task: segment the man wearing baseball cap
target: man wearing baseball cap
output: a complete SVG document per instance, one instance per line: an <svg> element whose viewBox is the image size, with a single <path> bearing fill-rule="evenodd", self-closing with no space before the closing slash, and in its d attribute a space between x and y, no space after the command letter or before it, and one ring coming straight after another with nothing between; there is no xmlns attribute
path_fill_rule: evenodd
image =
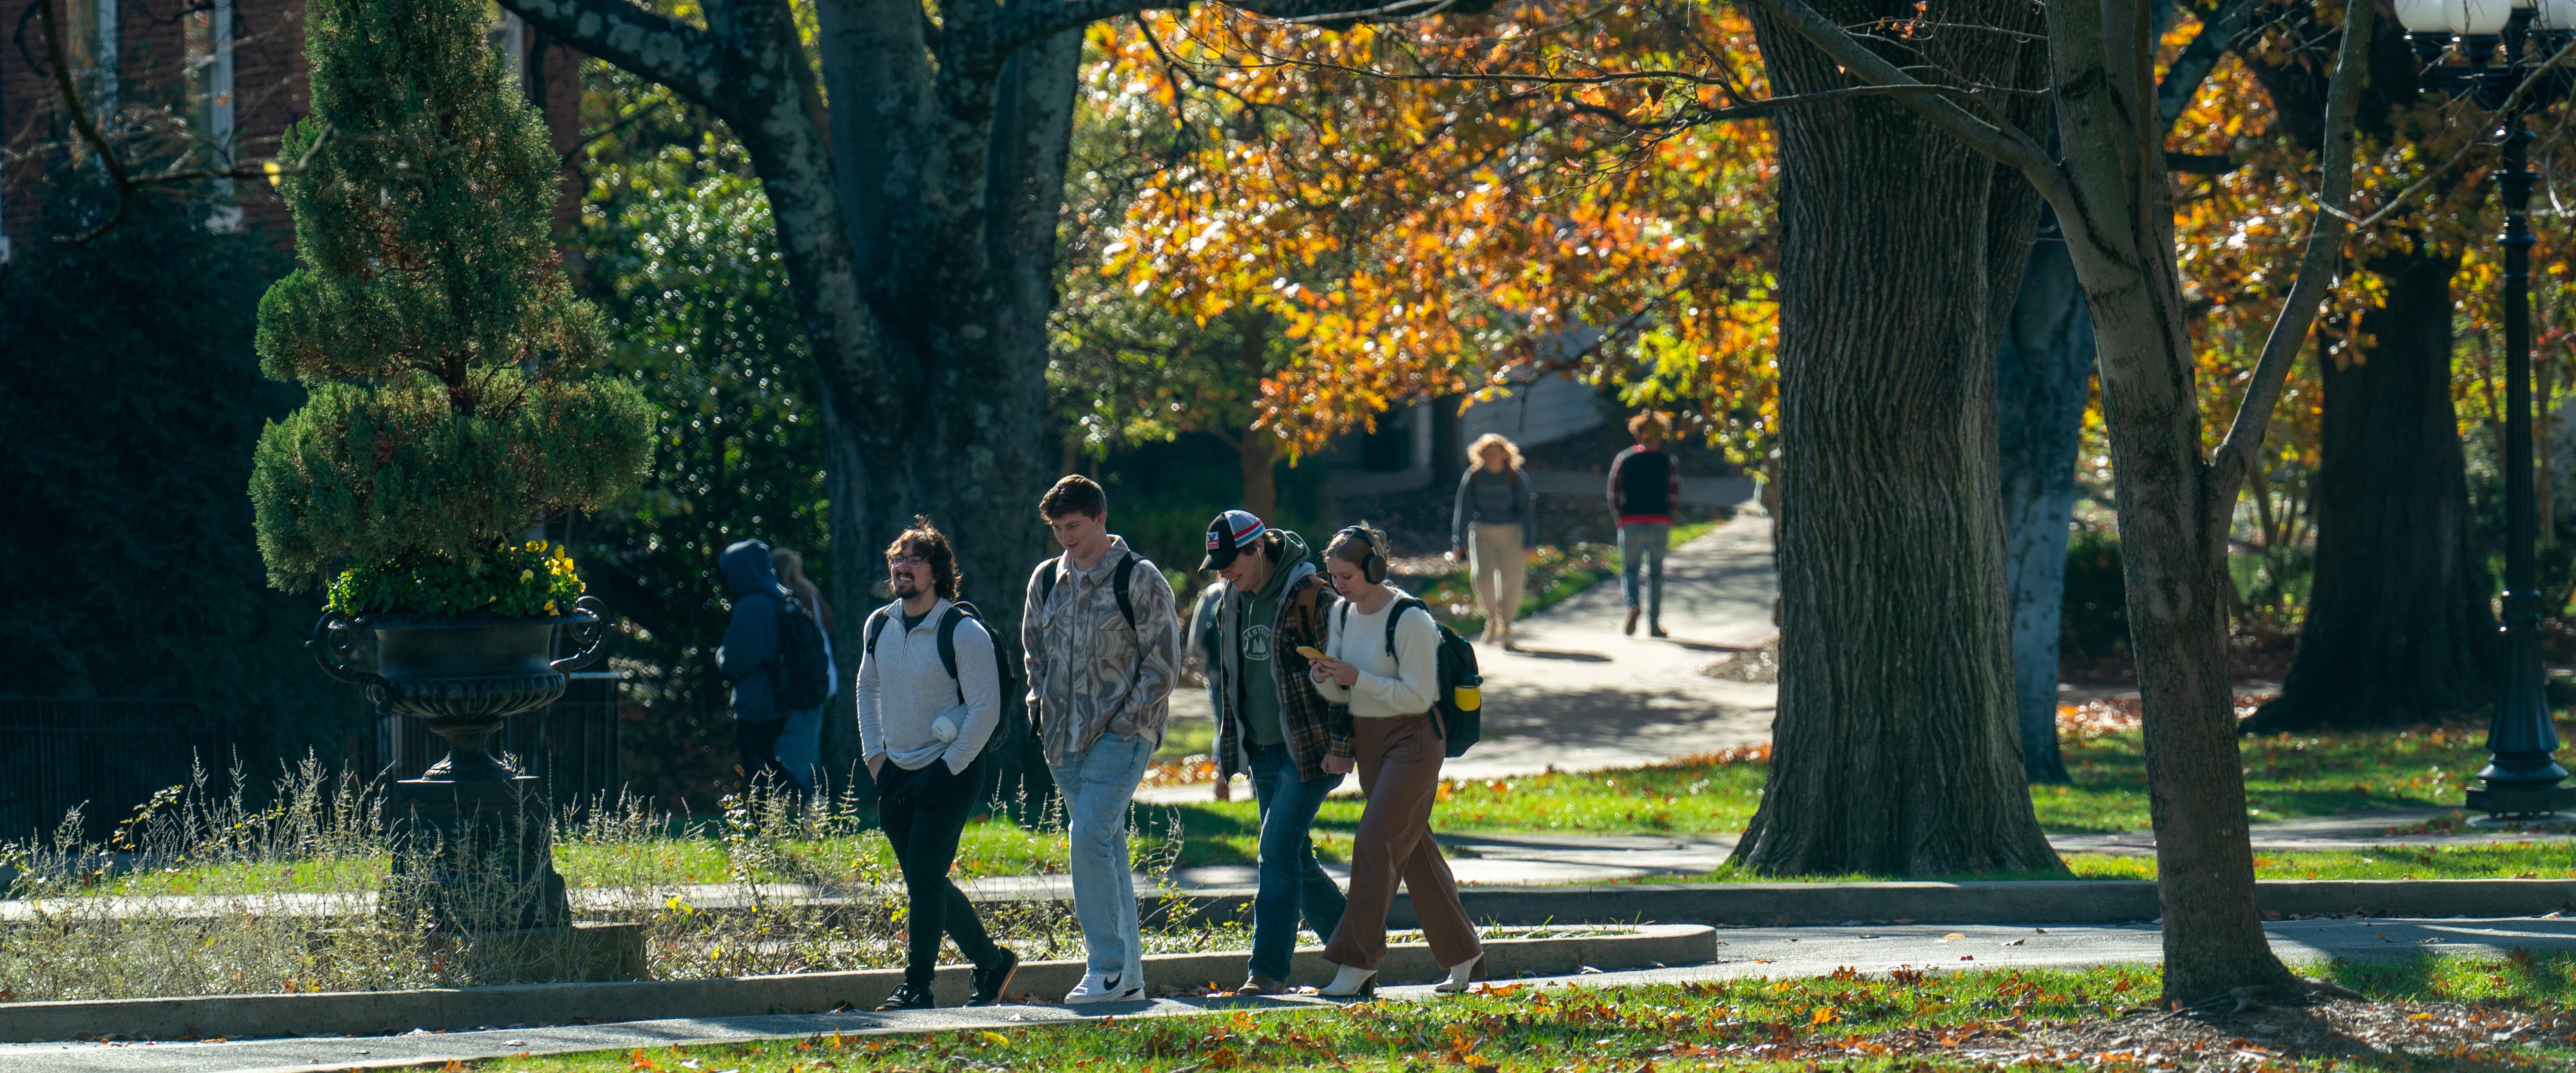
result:
<svg viewBox="0 0 2576 1073"><path fill-rule="evenodd" d="M1246 982L1237 994L1279 994L1285 990L1301 916L1319 936L1331 936L1342 915L1345 897L1315 859L1310 835L1312 822L1327 793L1353 769L1353 728L1346 708L1327 702L1308 679L1308 660L1298 648L1320 649L1325 642L1327 613L1336 600L1302 538L1292 532L1270 528L1248 512L1229 509L1208 525L1204 569L1217 570L1228 588L1219 608L1209 677L1218 720L1217 749L1220 780L1248 772L1258 801L1260 828L1252 949Z"/></svg>

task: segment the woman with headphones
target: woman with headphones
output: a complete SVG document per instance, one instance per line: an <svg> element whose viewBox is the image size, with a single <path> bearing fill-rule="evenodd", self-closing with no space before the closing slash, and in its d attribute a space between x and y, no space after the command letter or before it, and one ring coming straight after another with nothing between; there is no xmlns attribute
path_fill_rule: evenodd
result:
<svg viewBox="0 0 2576 1073"><path fill-rule="evenodd" d="M1455 881L1428 829L1446 749L1435 708L1439 629L1422 602L1385 583L1388 567L1386 535L1365 523L1340 531L1326 548L1325 560L1330 580L1344 602L1329 613L1326 650L1310 657L1310 677L1325 700L1347 705L1354 729L1356 764L1366 802L1353 847L1347 907L1323 954L1338 967L1335 980L1320 993L1337 997L1374 993L1376 969L1385 953L1386 918L1401 877L1431 951L1450 976L1437 990L1458 993L1480 978L1481 946L1459 899Z"/></svg>

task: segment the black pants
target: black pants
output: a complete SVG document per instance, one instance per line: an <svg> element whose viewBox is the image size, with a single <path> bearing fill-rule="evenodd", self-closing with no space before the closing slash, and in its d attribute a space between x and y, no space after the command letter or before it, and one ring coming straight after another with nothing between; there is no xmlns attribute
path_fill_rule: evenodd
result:
<svg viewBox="0 0 2576 1073"><path fill-rule="evenodd" d="M737 719L735 724L737 745L746 789L758 783L764 771L769 775L773 788L794 789L796 784L785 767L776 759L776 746L785 726L784 718L756 722Z"/></svg>
<svg viewBox="0 0 2576 1073"><path fill-rule="evenodd" d="M962 833L973 807L982 764L980 760L961 773L954 773L939 759L918 770L905 770L888 759L876 778L881 822L898 861L907 888L909 945L905 981L924 988L932 982L943 933L953 939L961 952L979 967L993 964L1001 956L965 895L948 879Z"/></svg>

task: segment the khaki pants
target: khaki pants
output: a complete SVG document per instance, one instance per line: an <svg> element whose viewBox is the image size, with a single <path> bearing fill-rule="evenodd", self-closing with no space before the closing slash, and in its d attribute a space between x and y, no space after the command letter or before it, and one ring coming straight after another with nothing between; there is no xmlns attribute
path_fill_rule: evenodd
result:
<svg viewBox="0 0 2576 1073"><path fill-rule="evenodd" d="M1479 523L1474 524L1469 552L1471 578L1478 605L1485 615L1489 630L1507 634L1522 602L1527 570L1527 552L1522 543L1523 530L1518 524Z"/></svg>
<svg viewBox="0 0 2576 1073"><path fill-rule="evenodd" d="M1446 969L1478 956L1481 946L1460 902L1454 878L1429 831L1429 818L1436 799L1444 750L1438 729L1425 716L1354 717L1356 765L1367 803L1354 837L1347 905L1323 957L1338 965L1375 970L1386 953L1386 919L1400 878L1410 895L1413 910L1436 961Z"/></svg>

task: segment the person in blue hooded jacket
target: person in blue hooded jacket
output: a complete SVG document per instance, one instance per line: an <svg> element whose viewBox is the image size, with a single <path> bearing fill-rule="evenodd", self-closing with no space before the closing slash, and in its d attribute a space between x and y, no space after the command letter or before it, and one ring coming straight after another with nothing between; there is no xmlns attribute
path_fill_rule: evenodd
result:
<svg viewBox="0 0 2576 1073"><path fill-rule="evenodd" d="M743 773L747 787L766 771L777 785L793 785L794 781L776 754L778 740L790 713L778 710L769 669L779 650L778 616L789 595L777 579L768 545L754 538L729 545L719 556L718 568L732 599L731 619L716 654L718 671L731 685L731 705Z"/></svg>

